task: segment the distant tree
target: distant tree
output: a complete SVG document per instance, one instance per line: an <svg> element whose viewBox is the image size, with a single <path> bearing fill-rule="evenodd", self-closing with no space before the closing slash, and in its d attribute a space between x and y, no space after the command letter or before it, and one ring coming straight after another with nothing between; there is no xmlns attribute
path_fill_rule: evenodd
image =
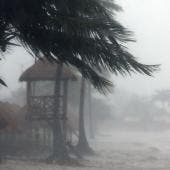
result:
<svg viewBox="0 0 170 170"><path fill-rule="evenodd" d="M6 101L11 102L9 103L14 103L22 107L26 105L26 88L24 87L20 87L16 89L12 91L11 90L11 95L8 97L3 99Z"/></svg>
<svg viewBox="0 0 170 170"><path fill-rule="evenodd" d="M114 114L115 110L113 106L106 101L106 99L98 98L93 96L92 99L92 103L93 123L94 123L93 126L95 134L100 130L101 130L101 129L105 123L106 122L110 121L108 120L114 121Z"/></svg>
<svg viewBox="0 0 170 170"><path fill-rule="evenodd" d="M127 125L131 125L127 127L130 127L132 124L133 126L133 130L135 126L137 128L148 129L156 128L160 129L163 128L170 119L170 117L165 107L158 107L158 106L152 98L146 96L142 96L133 94L129 94L125 92L124 91L124 95L120 94L119 95L117 94L116 102L114 102L115 104L114 113L118 114L116 122L118 127L119 126L122 125L122 126ZM117 123L118 121L119 123L119 124Z"/></svg>
<svg viewBox="0 0 170 170"><path fill-rule="evenodd" d="M152 112L153 106L151 102L146 98L136 95L132 95L128 102L127 101L127 105L124 108L125 118L132 117L130 118L134 119L132 118L137 119L139 120L139 122L147 123L151 121L152 121L153 117L153 114L155 113Z"/></svg>
<svg viewBox="0 0 170 170"><path fill-rule="evenodd" d="M166 104L170 104L170 90L168 89L164 89L166 90L162 90L156 91L156 92L152 97L152 101L157 102L155 101L160 102L161 102L162 106L166 108Z"/></svg>

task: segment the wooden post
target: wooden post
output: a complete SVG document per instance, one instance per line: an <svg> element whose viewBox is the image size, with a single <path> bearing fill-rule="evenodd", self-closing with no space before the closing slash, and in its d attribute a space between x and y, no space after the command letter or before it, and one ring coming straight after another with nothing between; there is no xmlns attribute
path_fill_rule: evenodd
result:
<svg viewBox="0 0 170 170"><path fill-rule="evenodd" d="M67 136L67 112L68 98L68 80L65 80L64 83L64 91L63 106L63 132L65 143L67 139L66 140Z"/></svg>
<svg viewBox="0 0 170 170"><path fill-rule="evenodd" d="M29 116L30 112L30 108L31 102L30 104L31 100L31 83L29 80L27 83L27 108L26 119L29 118L30 114Z"/></svg>

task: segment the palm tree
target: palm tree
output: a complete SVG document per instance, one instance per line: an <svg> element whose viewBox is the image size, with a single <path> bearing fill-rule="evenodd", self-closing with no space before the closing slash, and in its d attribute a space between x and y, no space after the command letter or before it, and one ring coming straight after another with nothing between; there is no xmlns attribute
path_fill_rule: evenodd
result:
<svg viewBox="0 0 170 170"><path fill-rule="evenodd" d="M44 0L0 0L0 48L1 52L6 51L10 46L21 45L28 50L29 53L36 57L45 56L50 61L63 63L74 66L82 74L84 78L89 80L95 88L104 92L113 84L100 74L101 70L105 70L117 74L119 73L124 74L133 72L137 72L151 76L153 72L157 69L157 65L146 65L138 62L134 56L127 51L125 44L126 43L133 40L131 37L133 33L130 32L115 20L114 14L105 6L109 3L104 3L100 0L50 0L52 1ZM117 5L113 3L113 11L117 10ZM56 84L56 94L58 93L57 90L60 84Z"/></svg>
<svg viewBox="0 0 170 170"><path fill-rule="evenodd" d="M84 119L84 108L85 100L86 88L87 90L86 85L86 83L84 77L82 77L81 84L80 95L80 99L79 114L79 138L77 146L78 151L82 154L92 154L93 152L88 143L85 130Z"/></svg>
<svg viewBox="0 0 170 170"><path fill-rule="evenodd" d="M92 140L93 139L95 138L94 127L94 123L92 109L92 93L91 95L92 92L91 85L92 84L88 83L88 89L87 87L88 93L88 104L89 110L88 108L89 112L89 136Z"/></svg>
<svg viewBox="0 0 170 170"><path fill-rule="evenodd" d="M106 89L111 83L99 74L100 70L103 69L108 70L116 74L119 73L124 74L132 72L137 72L149 75L158 67L154 65L148 65L142 64L136 60L132 54L130 54L124 46L127 41L132 41L131 32L130 32L115 20L114 15L104 5L102 1L98 0L83 0L79 1L75 0L70 1L62 0L54 0L50 1L44 0L12 0L14 1L6 0L0 0L0 48L2 52L7 50L9 46L17 44L24 46L27 50L38 57L43 55L48 58L51 62L55 62L59 61L75 67L80 71L85 78L89 79L94 86L100 90ZM113 1L112 5L116 11L117 5Z"/></svg>

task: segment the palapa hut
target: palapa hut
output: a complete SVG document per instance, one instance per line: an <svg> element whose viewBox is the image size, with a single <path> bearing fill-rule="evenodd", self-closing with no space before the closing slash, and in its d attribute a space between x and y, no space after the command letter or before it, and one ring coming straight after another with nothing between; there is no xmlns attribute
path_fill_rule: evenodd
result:
<svg viewBox="0 0 170 170"><path fill-rule="evenodd" d="M55 102L54 104L55 95L54 97L55 91L54 93L55 87L55 83L57 72L58 64L56 63L51 63L48 61L44 59L45 60L38 60L35 64L30 67L21 75L20 80L21 81L26 81L27 85L27 116L32 119L44 119L42 120L48 119L52 119L54 114L54 108ZM72 71L65 66L64 65L62 70L61 85L61 92L62 104L63 114L66 115L67 109L67 98L68 82L71 81L76 81L76 77Z"/></svg>
<svg viewBox="0 0 170 170"><path fill-rule="evenodd" d="M27 85L27 101L26 105L22 108L15 111L17 113L14 113L15 107L10 105L7 103L0 103L0 119L2 127L0 131L0 153L4 153L13 154L12 151L15 151L15 155L20 154L20 151L25 152L22 154L32 154L32 151L42 154L42 150L47 153L51 152L51 148L54 148L54 144L53 139L54 139L53 124L54 120L58 119L62 126L62 131L64 140L69 140L68 132L66 127L67 105L67 97L69 81L77 81L76 77L72 71L67 67L63 64L61 77L60 78L60 95L55 95L55 87L57 78L58 67L59 65L56 63L50 63L46 60L39 60L26 70L21 76L19 80L21 81L25 81ZM60 110L61 117L57 118L56 115L55 104L56 106L56 96L59 96L61 102L59 106ZM25 117L27 118L25 121Z"/></svg>
<svg viewBox="0 0 170 170"><path fill-rule="evenodd" d="M62 66L57 63L50 63L47 59L37 61L22 74L19 80L21 81L25 81L27 85L27 103L26 107L27 109L26 114L26 118L31 121L28 123L32 130L31 136L35 139L36 138L37 143L43 144L50 146L55 147L54 139L55 135L53 126L58 119L62 129L63 137L65 141L70 138L70 132L68 132L67 123L67 115L68 91L69 81L76 81L77 79L73 72L64 64ZM57 81L59 81L60 87L60 91L56 93ZM60 101L57 104L56 99ZM56 105L58 109L56 110ZM61 70L61 75L60 73Z"/></svg>

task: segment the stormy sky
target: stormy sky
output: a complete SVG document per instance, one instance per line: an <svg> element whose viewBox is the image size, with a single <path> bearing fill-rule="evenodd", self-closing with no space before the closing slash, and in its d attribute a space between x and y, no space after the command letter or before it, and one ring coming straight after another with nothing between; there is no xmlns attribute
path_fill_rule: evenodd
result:
<svg viewBox="0 0 170 170"><path fill-rule="evenodd" d="M118 19L120 19L122 24L123 24L132 31L134 32L134 36L136 40L136 43L132 43L128 45L129 50L133 53L136 58L140 61L147 64L161 64L161 69L159 73L155 73L153 78L145 76L137 75L133 75L130 77L112 77L116 85L124 88L130 91L144 95L148 95L153 94L154 90L161 89L170 89L170 1L166 0L117 0L116 2L123 7L124 11L118 14Z"/></svg>
<svg viewBox="0 0 170 170"><path fill-rule="evenodd" d="M130 52L142 62L146 64L161 64L161 70L157 73L154 74L154 77L150 77L139 75L139 74L125 77L119 76L113 76L112 80L117 87L123 88L132 92L144 95L148 95L152 94L155 90L164 89L170 89L170 1L166 0L117 0L116 2L123 7L124 11L117 14L117 19L125 26L130 30L134 32L135 43L131 43L127 45ZM7 94L10 94L15 88L19 86L18 81L19 76L23 70L27 67L33 62L33 58L27 54L24 49L19 48L15 48L17 49L12 49L5 55L4 59L0 64L0 75L8 84L9 88L7 89L3 88L3 93L1 89L1 97Z"/></svg>

